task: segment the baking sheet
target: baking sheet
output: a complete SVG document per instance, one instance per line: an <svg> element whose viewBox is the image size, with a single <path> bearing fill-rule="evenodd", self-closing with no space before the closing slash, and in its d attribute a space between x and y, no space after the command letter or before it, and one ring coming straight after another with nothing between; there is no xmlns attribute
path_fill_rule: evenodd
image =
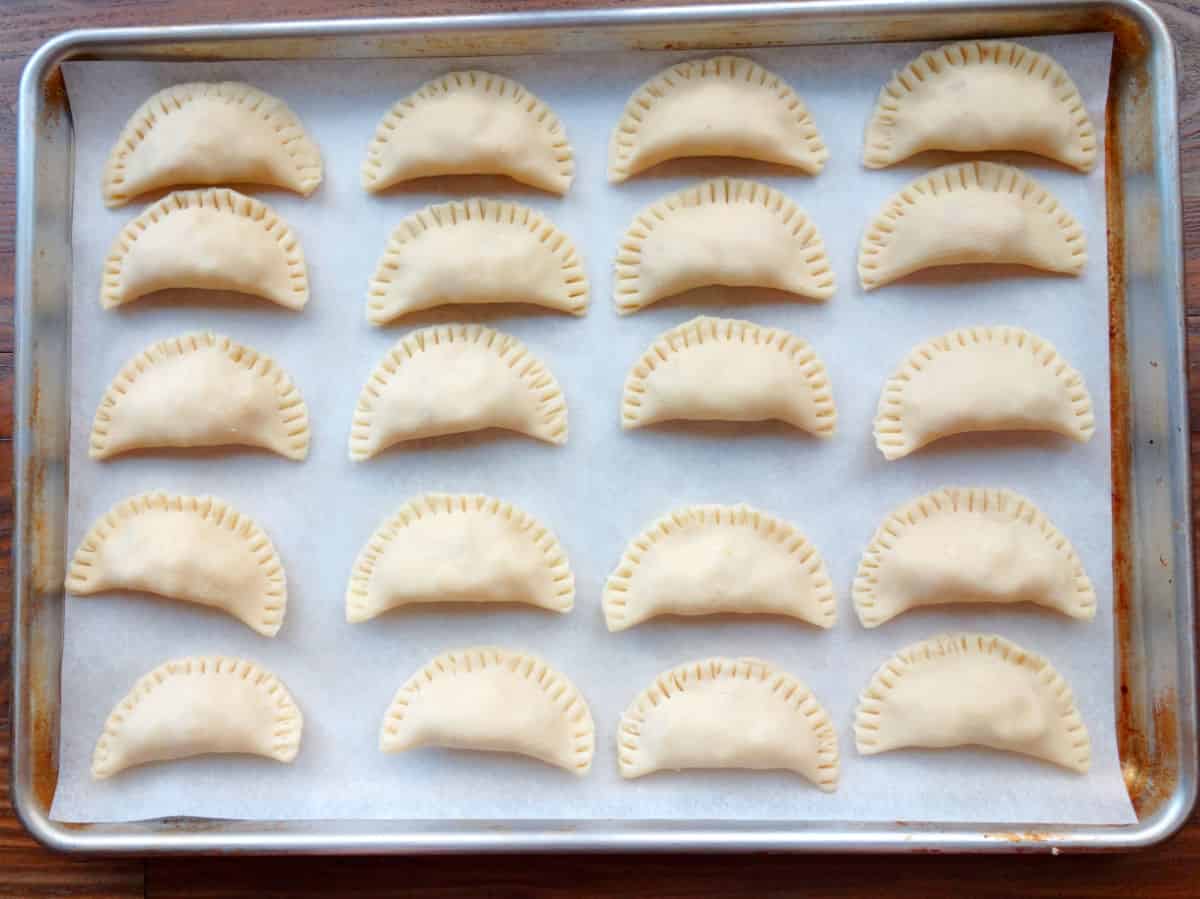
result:
<svg viewBox="0 0 1200 899"><path fill-rule="evenodd" d="M1085 176L1033 157L1000 153L1042 181L1087 228L1090 258L1084 277L1073 280L1018 271L926 273L866 296L857 285L855 260L862 227L892 193L949 155L871 173L859 165L863 128L879 88L893 71L933 44L782 48L745 52L791 82L803 95L831 150L831 161L817 179L745 160L679 160L615 188L605 181L606 140L630 92L653 72L696 54L659 52L478 59L278 63L79 62L64 66L76 130L69 549L112 503L151 488L223 496L268 530L287 567L290 597L285 627L270 641L219 613L144 597L67 600L60 775L51 816L62 821L116 821L178 814L234 818L554 818L878 820L1117 824L1135 820L1119 774L1113 709L1112 554L1104 166ZM244 79L288 100L323 149L326 180L308 201L276 190L255 192L290 222L306 248L313 298L302 315L230 295L213 304L184 291L107 313L96 302L102 262L113 236L142 206L106 211L98 187L107 151L130 112L155 90L188 79ZM1086 625L1035 609L963 607L913 612L868 632L855 619L848 594L861 551L886 513L920 493L948 484L1010 487L1030 497L1070 536L1096 586L1101 611ZM1073 687L1093 741L1093 768L1085 777L1019 757L981 751L901 752L860 759L850 725L857 696L877 666L903 645L961 628L995 632L1048 656ZM607 634L600 609L602 585L630 538L665 511L692 503L745 501L797 523L822 552L839 593L839 625L827 632L786 620L660 620L621 634ZM532 610L407 610L355 627L344 622L343 589L356 553L381 519L414 494L428 490L489 493L519 504L553 528L571 556L578 590L576 610L565 618ZM615 772L616 722L628 702L664 668L713 654L763 656L807 682L835 719L842 757L842 787L830 796L785 773L694 772L623 782ZM760 178L794 198L820 225L838 278L838 295L827 305L798 302L768 291L709 288L618 320L611 303L611 258L633 214L663 194L722 173ZM291 372L309 404L314 446L303 465L256 452L148 454L98 464L87 458L87 436L96 405L120 364L155 340L206 327L271 354ZM415 325L454 320L483 321L519 336L555 372L569 400L571 439L563 449L500 433L427 440L358 465L346 459L350 416L361 385L386 348ZM480 194L515 199L547 213L584 251L594 306L582 320L522 308L462 307L425 313L380 331L364 320L365 288L391 226L426 204ZM1019 324L1047 337L1084 374L1098 412L1098 433L1086 446L1037 435L961 437L887 464L872 445L871 421L883 381L915 344L954 328L982 324ZM630 364L659 333L703 311L784 327L809 339L828 364L839 412L838 436L822 443L780 426L687 425L623 434L617 413L621 386ZM439 651L482 643L536 651L574 680L590 702L597 727L596 763L584 780L524 759L430 750L385 757L375 748L379 721L398 684ZM358 187L358 166L376 123L389 104L439 72L476 66L517 78L556 109L576 150L577 178L567 198L554 198L498 178L430 179L372 198ZM292 767L252 758L204 758L135 769L103 783L89 780L90 751L109 711L141 674L170 657L220 652L254 659L284 679L306 715L303 749ZM1104 34L1025 39L1023 44L1053 53L1078 83L1101 131L1112 37Z"/></svg>

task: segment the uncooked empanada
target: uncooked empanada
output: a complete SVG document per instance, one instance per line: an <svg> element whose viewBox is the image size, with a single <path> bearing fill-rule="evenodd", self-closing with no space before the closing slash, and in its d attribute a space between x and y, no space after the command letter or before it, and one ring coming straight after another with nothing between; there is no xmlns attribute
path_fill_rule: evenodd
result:
<svg viewBox="0 0 1200 899"><path fill-rule="evenodd" d="M374 324L380 325L411 312L448 304L475 303L529 303L583 316L589 303L589 284L578 253L571 240L542 215L529 207L505 201L476 198L431 206L402 221L392 233L369 287L367 317Z"/></svg>
<svg viewBox="0 0 1200 899"><path fill-rule="evenodd" d="M979 746L1034 756L1082 773L1090 767L1090 739L1068 685L1046 660L998 636L966 633L941 635L903 649L879 669L860 698L855 721L856 742L859 753L869 755L907 747L936 748Z"/></svg>
<svg viewBox="0 0 1200 899"><path fill-rule="evenodd" d="M570 611L574 603L574 578L566 554L553 533L529 514L511 504L482 495L425 494L405 504L378 528L358 555L346 593L346 615L349 622L363 622L393 608L411 604L453 602L498 603L524 603L559 612Z"/></svg>
<svg viewBox="0 0 1200 899"><path fill-rule="evenodd" d="M835 280L819 231L803 210L777 190L753 181L718 178L666 197L639 213L625 234L616 257L615 299L619 313L628 314L669 296L707 285L768 287L823 301L833 295Z"/></svg>
<svg viewBox="0 0 1200 899"><path fill-rule="evenodd" d="M938 266L990 263L1016 264L1062 274L1079 275L1087 259L1084 228L1045 189L1018 168L987 162L976 161L941 167L921 177L896 194L867 226L860 248L858 269L861 285L869 291L922 269Z"/></svg>
<svg viewBox="0 0 1200 899"><path fill-rule="evenodd" d="M713 505L687 507L661 518L630 542L616 570L609 576L602 600L609 631L623 630L660 615L694 616L721 613L789 615L827 629L836 621L836 604L823 558L793 525L746 505L728 506Z"/></svg>
<svg viewBox="0 0 1200 899"><path fill-rule="evenodd" d="M203 447L241 445L265 448L297 461L305 459L309 450L310 434L306 403L288 375L270 357L212 333L196 333L157 342L125 364L104 395L95 416L90 439L90 456L98 460L136 449L163 447Z"/></svg>
<svg viewBox="0 0 1200 899"><path fill-rule="evenodd" d="M874 422L875 443L888 460L901 458L937 439L958 433L986 431L1040 430L1056 432L1080 442L1088 441L1096 428L1090 395L1080 374L1067 364L1048 341L1020 328L996 326L956 330L917 347L885 384Z"/></svg>
<svg viewBox="0 0 1200 899"><path fill-rule="evenodd" d="M869 168L884 168L928 149L974 152L1001 150L1025 151L1057 160L1085 172L1093 169L1097 155L1097 136L1077 87L1063 68L1049 56L1007 41L971 41L947 45L924 53L895 75L882 91L866 132L864 163Z"/></svg>
<svg viewBox="0 0 1200 899"><path fill-rule="evenodd" d="M703 156L739 157L790 166L815 175L821 171L829 153L803 101L783 79L746 58L727 55L677 64L655 75L633 93L610 139L608 179L617 183L668 159Z"/></svg>
<svg viewBox="0 0 1200 899"><path fill-rule="evenodd" d="M147 191L178 185L255 183L282 187L307 196L313 192L323 179L321 153L286 103L245 83L182 83L153 94L131 117L109 155L103 178L105 205L116 207Z"/></svg>
<svg viewBox="0 0 1200 899"><path fill-rule="evenodd" d="M749 421L780 420L819 437L832 437L836 424L836 411L825 367L808 343L784 330L763 327L747 321L701 316L663 333L632 368L626 380L622 402L622 424L627 430L670 420L706 420Z"/></svg>
<svg viewBox="0 0 1200 899"><path fill-rule="evenodd" d="M1080 560L1066 537L1027 499L1011 491L980 488L944 488L914 500L891 515L876 532L860 563L853 589L853 601L862 625L873 628L911 608L948 603L1004 603L1031 602L1079 619L1092 619L1096 612L1096 594Z"/></svg>
<svg viewBox="0 0 1200 899"><path fill-rule="evenodd" d="M361 172L362 186L375 193L402 181L436 175L498 174L559 195L566 193L574 177L574 155L562 125L548 106L519 83L491 73L476 70L452 72L422 85L416 92L400 100L384 115L369 146Z"/></svg>
<svg viewBox="0 0 1200 899"><path fill-rule="evenodd" d="M265 636L275 636L283 622L287 599L286 579L282 564L268 536L249 518L218 498L172 495L156 492L132 496L113 507L84 537L67 570L66 589L77 596L117 591L136 591L219 608Z"/></svg>
<svg viewBox="0 0 1200 899"><path fill-rule="evenodd" d="M172 192L122 229L105 260L100 297L102 306L109 310L160 290L179 288L233 291L260 297L294 310L303 309L310 295L305 258L299 240L288 224L265 204L226 188Z"/></svg>
<svg viewBox="0 0 1200 899"><path fill-rule="evenodd" d="M835 792L839 777L839 760L836 733L825 710L804 683L763 661L752 659L709 658L665 671L628 706L620 721L617 745L620 775L631 780L660 770L736 768L759 770L784 769L800 774L825 792Z"/></svg>
<svg viewBox="0 0 1200 899"><path fill-rule="evenodd" d="M535 655L491 647L477 647L443 653L414 674L398 691L384 717L380 735L380 750L391 753L427 746L510 753L532 757L582 776L591 768L595 739L594 723L585 699L568 679Z"/></svg>
<svg viewBox="0 0 1200 899"><path fill-rule="evenodd" d="M104 779L128 768L148 763L216 753L254 754L289 764L299 752L304 718L281 680L250 661L214 656L170 660L142 677L127 696L118 703L109 716L93 753L92 774L95 779Z"/></svg>
<svg viewBox="0 0 1200 899"><path fill-rule="evenodd" d="M552 373L515 338L477 324L449 324L416 331L399 341L385 356L362 389L356 408L350 439L350 457L355 460L364 460L401 441L495 428L512 430L554 444L564 444L567 438L567 411L565 399Z"/></svg>

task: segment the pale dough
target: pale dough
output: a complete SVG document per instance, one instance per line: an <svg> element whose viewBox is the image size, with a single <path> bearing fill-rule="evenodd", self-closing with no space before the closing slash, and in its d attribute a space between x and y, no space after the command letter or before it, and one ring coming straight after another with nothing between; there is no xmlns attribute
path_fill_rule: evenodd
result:
<svg viewBox="0 0 1200 899"><path fill-rule="evenodd" d="M868 224L859 250L858 271L862 287L869 291L922 269L939 266L974 264L1015 264L1066 275L1080 275L1087 259L1085 235L1081 224L1049 193L1020 169L988 162L974 161L939 168L919 178L895 195Z"/></svg>
<svg viewBox="0 0 1200 899"><path fill-rule="evenodd" d="M245 83L181 83L153 95L132 115L109 155L103 178L105 204L111 207L123 205L139 194L165 187L193 184L207 185L249 183L282 187L307 196L313 192L323 179L321 153L291 110L282 101Z"/></svg>
<svg viewBox="0 0 1200 899"><path fill-rule="evenodd" d="M118 591L138 591L221 609L266 637L277 634L286 612L287 592L284 568L269 538L253 521L216 497L180 496L157 492L137 495L120 502L99 520L83 539L69 565L66 580L66 591L78 596Z"/></svg>
<svg viewBox="0 0 1200 899"><path fill-rule="evenodd" d="M255 754L289 764L299 752L304 718L284 685L272 674L253 663L241 659L213 656L171 660L142 677L124 699L113 709L94 750L92 772L94 779L104 779L132 766L215 753Z"/></svg>
<svg viewBox="0 0 1200 899"><path fill-rule="evenodd" d="M746 505L730 506L691 506L664 516L631 541L616 569L608 579L602 600L609 631L623 630L660 615L696 616L723 613L787 615L827 629L836 621L836 604L825 562L816 549L793 525Z"/></svg>
<svg viewBox="0 0 1200 899"><path fill-rule="evenodd" d="M1056 432L1082 443L1090 439L1096 427L1090 395L1081 375L1067 364L1048 341L1020 328L998 326L962 329L946 334L916 348L885 384L874 423L876 445L888 460L899 459L940 438L958 433L988 431L1038 430Z"/></svg>
<svg viewBox="0 0 1200 899"><path fill-rule="evenodd" d="M781 769L798 773L826 792L836 791L839 777L839 760L836 735L826 710L802 682L762 661L753 659L712 658L683 665L664 672L631 703L620 720L617 744L620 774L629 780L662 770L736 768L760 770Z"/></svg>
<svg viewBox="0 0 1200 899"><path fill-rule="evenodd" d="M1096 614L1096 594L1076 552L1064 535L1027 499L1011 491L981 488L944 488L907 503L881 525L864 554L854 582L853 599L861 624L871 629L911 608L948 603L1034 603L1078 619L1091 620Z"/></svg>
<svg viewBox="0 0 1200 899"><path fill-rule="evenodd" d="M299 240L288 224L264 203L225 188L171 193L121 230L105 261L100 297L103 308L112 309L158 291L179 288L232 291L261 297L293 310L303 309L310 295L305 258Z"/></svg>
<svg viewBox="0 0 1200 899"><path fill-rule="evenodd" d="M580 256L573 242L544 216L529 207L511 202L474 198L468 200L431 206L403 220L392 232L368 289L367 318L378 326L412 312L449 304L480 303L528 303L583 316L589 304L589 285Z"/></svg>
<svg viewBox="0 0 1200 899"><path fill-rule="evenodd" d="M358 399L350 439L350 458L362 462L397 442L495 428L508 429L553 444L564 444L567 438L567 411L565 399L553 375L516 338L477 324L451 324L422 329L401 340L388 352L367 381Z"/></svg>
<svg viewBox="0 0 1200 899"><path fill-rule="evenodd" d="M619 313L628 314L664 298L706 285L747 286L771 288L822 301L834 295L835 279L820 232L803 210L777 190L757 182L720 177L663 198L637 214L621 242L616 259L614 297Z"/></svg>
<svg viewBox="0 0 1200 899"><path fill-rule="evenodd" d="M807 342L781 329L767 328L745 321L701 316L662 334L633 366L626 380L621 411L623 428L630 429L670 420L781 421L820 437L831 437L836 425L836 410L825 366Z"/></svg>
<svg viewBox="0 0 1200 899"><path fill-rule="evenodd" d="M595 727L586 700L566 677L535 656L488 646L445 652L418 671L398 691L383 720L380 736L380 750L393 753L424 746L511 753L528 756L583 776L590 770L595 744Z"/></svg>
<svg viewBox="0 0 1200 899"><path fill-rule="evenodd" d="M561 124L550 108L521 84L495 74L475 70L452 72L424 84L414 93L398 101L383 117L369 146L361 172L362 187L374 193L402 181L436 175L498 174L556 194L566 194L574 175L574 154Z"/></svg>
<svg viewBox="0 0 1200 899"><path fill-rule="evenodd" d="M1084 172L1092 170L1097 158L1097 135L1080 94L1067 72L1051 57L1007 41L971 41L947 45L924 53L899 72L883 87L865 135L864 164L869 168L883 168L929 149L974 152L1004 150L1023 151L1054 159Z"/></svg>
<svg viewBox="0 0 1200 899"><path fill-rule="evenodd" d="M393 608L417 603L524 603L559 612L570 611L574 603L574 578L566 554L553 533L529 514L511 504L486 496L427 494L407 502L378 528L359 553L346 594L346 615L349 622L363 622Z"/></svg>
<svg viewBox="0 0 1200 899"><path fill-rule="evenodd" d="M715 156L741 157L795 167L808 174L819 174L828 158L828 150L803 101L788 84L773 73L746 58L726 55L677 64L655 75L633 93L610 139L608 173L610 182L620 182L663 161L680 157Z"/></svg>
<svg viewBox="0 0 1200 899"><path fill-rule="evenodd" d="M265 448L297 461L306 458L311 438L306 404L289 376L268 356L212 333L197 333L157 342L125 364L105 393L96 412L90 439L90 457L100 460L135 449L166 447L203 447L241 445Z"/></svg>
<svg viewBox="0 0 1200 899"><path fill-rule="evenodd" d="M860 698L855 720L856 745L860 754L869 755L907 747L944 748L974 745L1033 756L1084 774L1090 766L1090 739L1068 685L1046 660L998 636L965 633L939 636L904 649L880 668Z"/></svg>

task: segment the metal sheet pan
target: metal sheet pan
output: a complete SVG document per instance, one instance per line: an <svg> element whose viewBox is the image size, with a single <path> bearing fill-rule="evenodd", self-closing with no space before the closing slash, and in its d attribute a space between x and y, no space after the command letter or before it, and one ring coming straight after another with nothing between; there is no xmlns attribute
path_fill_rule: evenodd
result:
<svg viewBox="0 0 1200 899"><path fill-rule="evenodd" d="M1197 770L1194 613L1175 67L1173 46L1161 20L1138 0L1041 2L874 0L867 2L760 4L175 28L78 31L45 44L26 66L20 89L16 309L17 346L13 656L13 801L19 815L36 839L61 851L100 853L341 853L491 851L1041 851L1130 849L1159 842L1184 824L1195 802ZM922 40L1101 30L1115 33L1115 51L1107 117L1115 551L1118 725L1122 764L1139 821L1127 826L1051 828L1004 821L990 826L911 823L512 821L245 821L168 819L119 824L65 825L48 819L57 772L66 492L69 316L72 121L58 65L69 59L285 59L552 53L606 49L697 49L794 44Z"/></svg>

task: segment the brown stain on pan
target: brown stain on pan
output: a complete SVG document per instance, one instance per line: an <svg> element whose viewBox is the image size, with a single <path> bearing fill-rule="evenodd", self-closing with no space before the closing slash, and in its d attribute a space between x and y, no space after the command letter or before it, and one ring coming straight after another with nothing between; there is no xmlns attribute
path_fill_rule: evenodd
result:
<svg viewBox="0 0 1200 899"><path fill-rule="evenodd" d="M60 67L55 67L46 77L42 84L42 113L46 123L52 125L57 125L61 117L68 112L69 106L64 78Z"/></svg>
<svg viewBox="0 0 1200 899"><path fill-rule="evenodd" d="M1145 742L1139 741L1138 710L1131 693L1132 590L1131 513L1128 500L1131 483L1131 447L1129 441L1129 397L1125 295L1124 195L1121 186L1121 143L1115 97L1118 91L1120 44L1118 40L1115 45L1106 110L1106 134L1105 138L1110 361L1112 502L1113 540L1113 608L1117 671L1116 724L1118 747L1127 790L1135 806L1141 790L1138 781L1146 755Z"/></svg>
<svg viewBox="0 0 1200 899"><path fill-rule="evenodd" d="M45 464L34 451L25 462L24 476L27 492L28 531L15 536L32 549L30 578L24 599L22 619L15 623L27 649L27 696L17 699L24 702L30 731L30 764L31 788L36 805L49 812L57 782L58 709L59 711L57 656L48 652L43 643L32 636L39 631L33 621L45 611L40 606L41 599L59 588L59 579L50 570L55 554L50 542L53 531L45 512ZM29 420L25 423L29 432L39 439L39 413L42 401L42 394L39 370L35 364L32 373L31 398Z"/></svg>
<svg viewBox="0 0 1200 899"><path fill-rule="evenodd" d="M1127 259L1124 230L1126 213L1121 174L1124 166L1140 170L1153 162L1140 156L1125 158L1124 146L1145 147L1153 154L1153 122L1148 110L1149 75L1146 66L1148 47L1139 26L1119 14L1101 14L1097 26L1114 34L1114 54L1106 113L1106 175L1110 353L1114 566L1114 627L1117 669L1116 722L1118 749L1127 791L1139 820L1149 817L1174 791L1178 775L1176 728L1177 697L1173 689L1154 697L1149 713L1135 694L1140 679L1134 669L1133 633L1134 593L1132 548L1130 392L1126 322ZM1123 132L1117 102L1136 114L1127 121Z"/></svg>
<svg viewBox="0 0 1200 899"><path fill-rule="evenodd" d="M31 515L28 533L22 536L33 546L32 575L24 599L22 620L17 622L20 637L25 640L28 694L16 700L24 703L30 732L30 764L31 786L36 804L47 811L50 807L57 781L58 698L59 672L44 643L32 636L39 630L32 622L44 611L37 607L38 599L46 594L38 586L48 576L44 571L45 541L49 532L41 509L44 483L44 467L34 456L26 462L25 479L31 493Z"/></svg>
<svg viewBox="0 0 1200 899"><path fill-rule="evenodd" d="M998 831L994 832L986 832L982 835L985 839L1005 842L1017 847L1024 847L1029 851L1051 849L1053 844L1062 839L1060 834L1049 832L1033 832Z"/></svg>

